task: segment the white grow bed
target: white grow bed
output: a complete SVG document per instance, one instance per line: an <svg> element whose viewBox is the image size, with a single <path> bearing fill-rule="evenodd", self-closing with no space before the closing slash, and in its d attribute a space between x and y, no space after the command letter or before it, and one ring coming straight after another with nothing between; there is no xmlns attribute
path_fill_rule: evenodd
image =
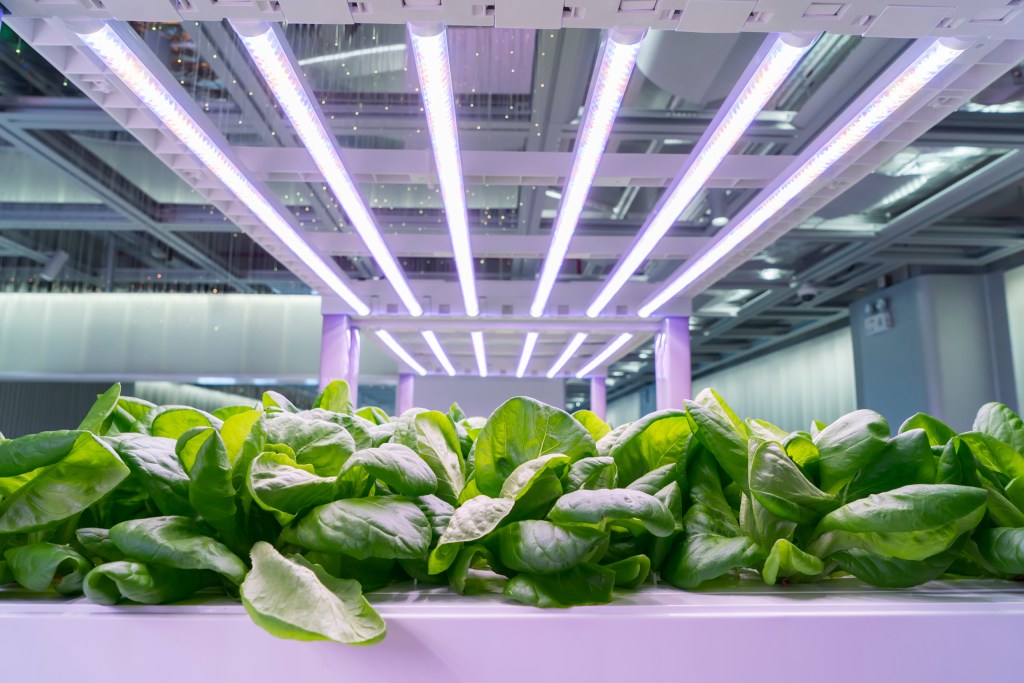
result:
<svg viewBox="0 0 1024 683"><path fill-rule="evenodd" d="M513 604L496 595L461 597L442 589L399 588L372 594L371 599L389 626L388 637L376 646L358 648L322 642L304 643L275 639L252 624L240 605L218 597L170 606L100 607L87 601L0 591L0 680L15 682L193 683L200 681L264 683L347 681L373 683L422 681L519 683L612 681L616 683L741 681L745 683L852 682L1024 682L1024 586L996 581L935 582L910 591L879 591L850 580L774 589L753 584L727 591L692 593L662 587L619 595L612 605L546 611Z"/></svg>

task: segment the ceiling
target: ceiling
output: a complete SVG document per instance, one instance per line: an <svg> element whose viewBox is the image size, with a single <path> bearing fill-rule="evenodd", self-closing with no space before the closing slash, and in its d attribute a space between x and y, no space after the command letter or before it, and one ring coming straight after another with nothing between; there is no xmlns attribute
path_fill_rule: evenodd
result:
<svg viewBox="0 0 1024 683"><path fill-rule="evenodd" d="M567 1L554 16L551 3L520 0L484 4L413 1L231 3L124 0L96 3L8 0L0 40L0 291L108 291L306 293L325 290L320 281L179 149L115 77L82 57L85 49L65 20L128 19L149 60L179 87L206 127L228 141L234 157L373 310L358 325L389 330L431 372L442 371L418 331L433 328L460 373L477 372L468 330L484 329L492 374L514 374L526 330L541 332L528 373L542 376L577 330L591 333L565 370L571 374L623 330L634 336L609 362L610 399L652 380L654 319L641 319L636 308L814 148L814 142L930 36L969 36L976 46L923 96L913 100L824 178L798 197L757 247L727 260L661 313L689 314L695 372L705 373L847 323L848 305L879 285L927 272L984 272L1016 265L1024 253L1024 44L1024 17L1017 0L966 0L946 8L858 0L845 3L693 0ZM632 242L772 30L824 31L689 207L600 319L585 318L582 311ZM288 22L283 32L362 192L427 316L410 318L353 228L224 17ZM557 213L607 26L651 26L632 75L544 320L527 316ZM481 319L464 317L447 223L404 21L446 20ZM39 275L60 251L68 259L52 283ZM325 312L349 312L343 301L325 295ZM808 282L817 292L808 302L796 294Z"/></svg>

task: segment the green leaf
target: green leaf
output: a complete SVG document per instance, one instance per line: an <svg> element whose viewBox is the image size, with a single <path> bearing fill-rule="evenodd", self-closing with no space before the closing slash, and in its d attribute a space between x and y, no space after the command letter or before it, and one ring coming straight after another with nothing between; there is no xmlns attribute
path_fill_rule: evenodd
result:
<svg viewBox="0 0 1024 683"><path fill-rule="evenodd" d="M498 533L499 560L506 566L514 570L534 574L552 574L562 572L582 563L595 559L594 555L607 545L608 533L590 526L576 525L564 525L538 520L523 520L504 527Z"/></svg>
<svg viewBox="0 0 1024 683"><path fill-rule="evenodd" d="M419 457L413 450L400 444L389 443L377 448L369 448L355 452L345 463L339 474L339 479L355 468L362 468L374 479L384 482L392 491L404 495L415 496L432 494L437 490L438 482L434 473L424 460Z"/></svg>
<svg viewBox="0 0 1024 683"><path fill-rule="evenodd" d="M282 540L308 549L322 552L341 553L360 559L372 557L385 559L418 558L427 556L431 540L431 527L425 515L415 504L406 499L394 497L339 500L317 507L285 528L280 536Z"/></svg>
<svg viewBox="0 0 1024 683"><path fill-rule="evenodd" d="M977 531L974 537L980 553L987 563L1001 573L1011 576L1019 576L1024 575L1024 528L994 528Z"/></svg>
<svg viewBox="0 0 1024 683"><path fill-rule="evenodd" d="M190 480L189 499L192 506L204 519L218 528L231 522L237 510L235 499L236 490L232 481L232 473L225 445L219 433L213 428L200 428L184 435L178 443L177 448L180 458L183 451L194 451L195 459L190 469L186 463Z"/></svg>
<svg viewBox="0 0 1024 683"><path fill-rule="evenodd" d="M390 418L384 411L377 407L373 406L367 406L356 411L356 415L365 419L377 425L382 425L391 422Z"/></svg>
<svg viewBox="0 0 1024 683"><path fill-rule="evenodd" d="M685 463L669 463L651 471L629 484L626 488L632 490L636 490L653 495L664 488L670 483L679 479L678 472L685 469Z"/></svg>
<svg viewBox="0 0 1024 683"><path fill-rule="evenodd" d="M821 574L825 569L824 562L819 558L803 551L789 541L781 538L776 540L769 553L761 573L764 582L769 585L775 584L779 578L786 579L799 576L806 577L812 577Z"/></svg>
<svg viewBox="0 0 1024 683"><path fill-rule="evenodd" d="M689 421L685 412L677 410L663 410L648 415L633 423L619 437L610 454L616 462L619 486L627 485L658 467L684 459L689 439L692 434Z"/></svg>
<svg viewBox="0 0 1024 683"><path fill-rule="evenodd" d="M572 417L585 427L595 442L600 439L611 431L611 427L601 418L595 413L589 410L580 410L572 413Z"/></svg>
<svg viewBox="0 0 1024 683"><path fill-rule="evenodd" d="M764 441L774 441L783 444L791 437L790 433L764 420L747 418L746 423L749 435Z"/></svg>
<svg viewBox="0 0 1024 683"><path fill-rule="evenodd" d="M338 413L353 413L353 404L351 398L351 391L348 383L342 380L333 380L326 386L313 403L313 408L319 408Z"/></svg>
<svg viewBox="0 0 1024 683"><path fill-rule="evenodd" d="M598 456L584 458L571 464L567 474L564 489L567 492L583 489L589 490L593 489L610 488L615 485L616 477L616 466L614 460L611 456Z"/></svg>
<svg viewBox="0 0 1024 683"><path fill-rule="evenodd" d="M696 426L696 435L705 448L712 454L729 477L743 490L748 490L748 428L735 414L719 395L711 389L705 389L699 393L694 401L685 401L687 414Z"/></svg>
<svg viewBox="0 0 1024 683"><path fill-rule="evenodd" d="M91 564L77 552L68 546L49 543L35 543L8 549L4 554L9 570L15 581L30 591L40 592L52 588L61 593L70 595L79 593L85 576L92 568Z"/></svg>
<svg viewBox="0 0 1024 683"><path fill-rule="evenodd" d="M449 585L453 591L461 595L476 593L484 591L486 584L482 581L472 581L470 571L479 564L484 563L490 566L495 563L496 559L486 547L480 544L473 544L460 549L448 572Z"/></svg>
<svg viewBox="0 0 1024 683"><path fill-rule="evenodd" d="M619 523L635 521L640 522L647 531L656 536L662 537L671 535L675 530L675 522L669 510L654 496L640 491L627 489L611 489L609 490L584 490L571 493L562 496L548 514L548 518L557 523L570 524L574 523L593 524Z"/></svg>
<svg viewBox="0 0 1024 683"><path fill-rule="evenodd" d="M450 407L448 413L447 413L453 422L457 423L467 418L467 417L457 402L453 402Z"/></svg>
<svg viewBox="0 0 1024 683"><path fill-rule="evenodd" d="M446 529L438 541L435 549L431 552L428 564L428 570L432 575L445 571L455 560L461 544L472 542L483 538L495 530L513 509L515 502L509 498L491 498L482 494L465 502L454 510Z"/></svg>
<svg viewBox="0 0 1024 683"><path fill-rule="evenodd" d="M455 504L465 484L465 469L461 454L461 447L454 427L445 414L438 411L424 411L417 414L408 415L400 419L394 434L394 441L409 448L420 456L433 472L437 480L436 495L450 504Z"/></svg>
<svg viewBox="0 0 1024 683"><path fill-rule="evenodd" d="M116 547L110 538L108 529L98 528L78 528L75 533L76 539L86 555L96 564L106 562L119 561L127 559L123 553Z"/></svg>
<svg viewBox="0 0 1024 683"><path fill-rule="evenodd" d="M184 406L163 406L154 411L150 431L151 436L170 438L177 440L186 432L197 427L213 427L219 430L222 426L222 421L210 414L196 409Z"/></svg>
<svg viewBox="0 0 1024 683"><path fill-rule="evenodd" d="M639 588L646 580L651 571L651 560L645 555L636 555L603 566L615 571L615 586L620 588L633 589Z"/></svg>
<svg viewBox="0 0 1024 683"><path fill-rule="evenodd" d="M50 466L64 459L71 451L82 434L82 431L50 431L0 442L0 478L7 478L25 474L42 467Z"/></svg>
<svg viewBox="0 0 1024 683"><path fill-rule="evenodd" d="M264 409L269 412L273 411L277 412L296 413L300 411L294 404L285 397L279 393L274 391L268 391L263 393L262 401Z"/></svg>
<svg viewBox="0 0 1024 683"><path fill-rule="evenodd" d="M264 413L258 410L251 410L247 409L227 417L219 431L227 449L229 461L233 464L239 456L256 423L260 420Z"/></svg>
<svg viewBox="0 0 1024 683"><path fill-rule="evenodd" d="M230 418L240 414L247 413L254 410L253 403L249 405L233 405L220 408L211 411L211 414L221 420L226 422Z"/></svg>
<svg viewBox="0 0 1024 683"><path fill-rule="evenodd" d="M111 448L91 433L80 433L66 457L44 470L0 503L0 534L29 532L50 528L84 511L112 491L129 476L130 471Z"/></svg>
<svg viewBox="0 0 1024 683"><path fill-rule="evenodd" d="M455 509L452 505L442 500L435 495L424 495L411 498L412 502L417 506L427 519L431 529L431 547L435 546L448 528Z"/></svg>
<svg viewBox="0 0 1024 683"><path fill-rule="evenodd" d="M957 557L955 552L947 551L919 561L912 561L879 555L862 549L852 548L833 553L828 559L837 563L840 569L849 573L868 584L883 588L907 588L919 585L937 578L946 571Z"/></svg>
<svg viewBox="0 0 1024 683"><path fill-rule="evenodd" d="M120 396L121 387L120 383L114 383L107 391L100 395L78 428L79 430L92 432L98 435L104 433L113 413L117 406Z"/></svg>
<svg viewBox="0 0 1024 683"><path fill-rule="evenodd" d="M247 570L243 562L223 544L216 540L195 520L179 516L164 516L126 521L116 525L110 529L110 538L120 551L133 560L140 561L150 566L157 565L179 569L212 571L222 575L237 585L244 580Z"/></svg>
<svg viewBox="0 0 1024 683"><path fill-rule="evenodd" d="M171 439L130 433L105 438L146 490L161 513L171 515L192 515L193 511L189 498L189 480L175 451L175 441Z"/></svg>
<svg viewBox="0 0 1024 683"><path fill-rule="evenodd" d="M273 513L280 523L285 524L304 511L331 501L334 495L335 478L317 476L309 465L300 465L284 453L266 452L252 460L247 481L247 490L259 507Z"/></svg>
<svg viewBox="0 0 1024 683"><path fill-rule="evenodd" d="M861 498L874 493L880 493L912 484L930 484L936 480L936 464L929 439L924 429L913 429L902 433L890 440L877 458L863 467L853 478L843 491L843 497L846 502Z"/></svg>
<svg viewBox="0 0 1024 683"><path fill-rule="evenodd" d="M672 551L666 559L661 572L662 578L673 586L684 589L693 589L708 581L716 579L737 568L758 566L764 557L763 551L750 539L744 536L731 537L709 534L685 535L683 539Z"/></svg>
<svg viewBox="0 0 1024 683"><path fill-rule="evenodd" d="M565 454L573 462L595 453L595 444L587 430L568 413L535 400L523 397L516 397L502 404L491 415L475 442L475 475L480 492L493 496L499 495L503 483L515 468L530 460L553 453Z"/></svg>
<svg viewBox="0 0 1024 683"><path fill-rule="evenodd" d="M761 504L757 498L747 494L741 494L740 509L740 527L743 533L763 549L772 547L780 539L793 540L797 526L797 522L791 521L777 515Z"/></svg>
<svg viewBox="0 0 1024 683"><path fill-rule="evenodd" d="M217 582L216 575L209 572L182 570L159 566L148 566L140 562L118 561L99 565L86 575L83 586L86 597L93 602L103 605L113 605L125 599L144 604L165 604L184 600L203 588L211 586Z"/></svg>
<svg viewBox="0 0 1024 683"><path fill-rule="evenodd" d="M610 456L612 451L622 434L630 427L632 423L627 423L617 427L601 438L596 441L595 446L597 457L606 457Z"/></svg>
<svg viewBox="0 0 1024 683"><path fill-rule="evenodd" d="M807 548L808 552L823 558L839 550L859 548L878 554L908 560L922 560L947 550L961 534L977 526L985 514L987 494L982 489L953 485L910 485L885 493L872 495L848 504L824 517L817 526L812 541Z"/></svg>
<svg viewBox="0 0 1024 683"><path fill-rule="evenodd" d="M979 432L967 432L956 437L967 444L979 462L986 467L1006 475L1011 478L1024 476L1024 456L1006 443L992 436Z"/></svg>
<svg viewBox="0 0 1024 683"><path fill-rule="evenodd" d="M311 420L289 413L277 413L266 420L266 444L280 444L290 449L292 457L300 464L311 464L318 475L326 477L337 476L348 457L356 450L355 440L345 428L337 424L320 420Z"/></svg>
<svg viewBox="0 0 1024 683"><path fill-rule="evenodd" d="M900 434L916 429L923 429L931 446L945 446L956 434L948 425L934 417L923 413L916 413L902 424L899 429Z"/></svg>
<svg viewBox="0 0 1024 683"><path fill-rule="evenodd" d="M820 452L812 440L801 433L793 433L783 443L783 447L788 457L796 463L809 479L815 480L819 470Z"/></svg>
<svg viewBox="0 0 1024 683"><path fill-rule="evenodd" d="M1024 453L1024 423L1019 416L1006 406L1000 403L993 402L982 406L975 419L973 426L973 431L980 432L992 437L1006 444L1018 453Z"/></svg>
<svg viewBox="0 0 1024 683"><path fill-rule="evenodd" d="M503 595L524 604L548 608L552 607L561 608L583 605L605 604L611 601L616 575L614 570L594 564L586 563L556 574L544 575L536 575L522 574L511 579L506 585Z"/></svg>
<svg viewBox="0 0 1024 683"><path fill-rule="evenodd" d="M799 523L806 523L815 521L838 506L834 497L823 492L808 480L800 469L786 454L777 442L762 442L757 439L750 439L752 455L750 459L749 482L751 494L768 510L784 519Z"/></svg>
<svg viewBox="0 0 1024 683"><path fill-rule="evenodd" d="M868 410L858 410L841 417L818 433L814 440L820 454L818 464L820 473L821 487L826 493L835 494L856 475L858 471L876 459L889 441L890 429L886 420L876 412Z"/></svg>

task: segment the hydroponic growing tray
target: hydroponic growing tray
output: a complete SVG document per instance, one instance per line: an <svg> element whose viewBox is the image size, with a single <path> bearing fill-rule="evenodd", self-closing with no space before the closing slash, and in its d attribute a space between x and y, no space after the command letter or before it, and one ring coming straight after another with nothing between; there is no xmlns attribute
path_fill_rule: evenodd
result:
<svg viewBox="0 0 1024 683"><path fill-rule="evenodd" d="M698 681L705 683L742 680L839 683L869 681L1024 681L1019 655L1024 631L1024 586L1002 581L933 582L911 590L881 591L848 579L818 584L768 587L754 583L712 592L687 592L656 586L618 595L611 605L545 611L515 604L497 595L457 596L442 588L396 587L368 595L389 627L385 641L368 647L275 639L252 623L239 604L213 597L169 606L100 606L84 600L0 590L0 649L6 681L48 681L65 680L145 683L215 681L275 682L290 681L415 681L540 683L544 681Z"/></svg>

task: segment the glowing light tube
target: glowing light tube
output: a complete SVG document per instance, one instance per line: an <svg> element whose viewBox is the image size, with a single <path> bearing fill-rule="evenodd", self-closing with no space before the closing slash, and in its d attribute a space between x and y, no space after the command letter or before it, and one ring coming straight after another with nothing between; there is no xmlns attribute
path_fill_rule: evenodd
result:
<svg viewBox="0 0 1024 683"><path fill-rule="evenodd" d="M479 315L479 305L477 296L458 134L445 28L439 24L409 24L409 34L419 77L420 89L426 117L460 285L466 314L472 317Z"/></svg>
<svg viewBox="0 0 1024 683"><path fill-rule="evenodd" d="M550 379L555 377L580 347L587 337L587 333L576 333L563 352L551 367L546 376Z"/></svg>
<svg viewBox="0 0 1024 683"><path fill-rule="evenodd" d="M423 309L410 287L402 269L386 244L376 221L366 204L358 188L342 162L334 135L329 132L321 111L310 95L293 63L293 58L283 44L276 28L268 24L233 24L236 32L283 110L355 229L364 242L389 283L412 316L422 316Z"/></svg>
<svg viewBox="0 0 1024 683"><path fill-rule="evenodd" d="M376 330L375 335L385 343L393 353L398 356L401 360L418 374L423 377L427 374L427 370L419 363L398 343L390 333L384 330Z"/></svg>
<svg viewBox="0 0 1024 683"><path fill-rule="evenodd" d="M175 136L279 239L336 294L348 304L358 315L366 316L371 310L346 284L272 205L263 194L188 113L176 98L145 65L110 25L104 24L95 31L78 34L81 39L160 121Z"/></svg>
<svg viewBox="0 0 1024 683"><path fill-rule="evenodd" d="M530 310L532 317L542 316L557 279L595 177L600 160L604 152L634 66L644 33L613 31L608 37L598 66L595 71L595 83L589 106L576 143L573 164L564 189L558 213L553 227L550 246L541 270L537 288Z"/></svg>
<svg viewBox="0 0 1024 683"><path fill-rule="evenodd" d="M515 377L520 378L524 377L540 333L534 332L527 333L523 349L519 361Z"/></svg>
<svg viewBox="0 0 1024 683"><path fill-rule="evenodd" d="M744 247L766 223L778 214L790 202L918 92L962 53L964 48L951 47L940 39L934 43L845 126L825 143L775 190L762 200L738 223L729 229L661 290L638 310L640 317L647 317L685 290L714 266L732 253Z"/></svg>
<svg viewBox="0 0 1024 683"><path fill-rule="evenodd" d="M575 375L577 379L582 379L606 361L634 336L630 333L622 333L617 337L595 356L582 368Z"/></svg>
<svg viewBox="0 0 1024 683"><path fill-rule="evenodd" d="M437 359L449 376L456 376L456 370L446 355L442 346L433 331L421 331L421 334L434 354Z"/></svg>
<svg viewBox="0 0 1024 683"><path fill-rule="evenodd" d="M776 40L717 126L702 138L691 155L689 164L668 190L660 206L643 227L636 241L607 280L586 312L589 317L598 316L650 255L660 241L706 185L711 176L807 51L814 40L806 36L780 36Z"/></svg>
<svg viewBox="0 0 1024 683"><path fill-rule="evenodd" d="M477 363L479 376L483 378L488 376L487 362L484 341L483 332L479 331L472 331L471 337L475 358Z"/></svg>

